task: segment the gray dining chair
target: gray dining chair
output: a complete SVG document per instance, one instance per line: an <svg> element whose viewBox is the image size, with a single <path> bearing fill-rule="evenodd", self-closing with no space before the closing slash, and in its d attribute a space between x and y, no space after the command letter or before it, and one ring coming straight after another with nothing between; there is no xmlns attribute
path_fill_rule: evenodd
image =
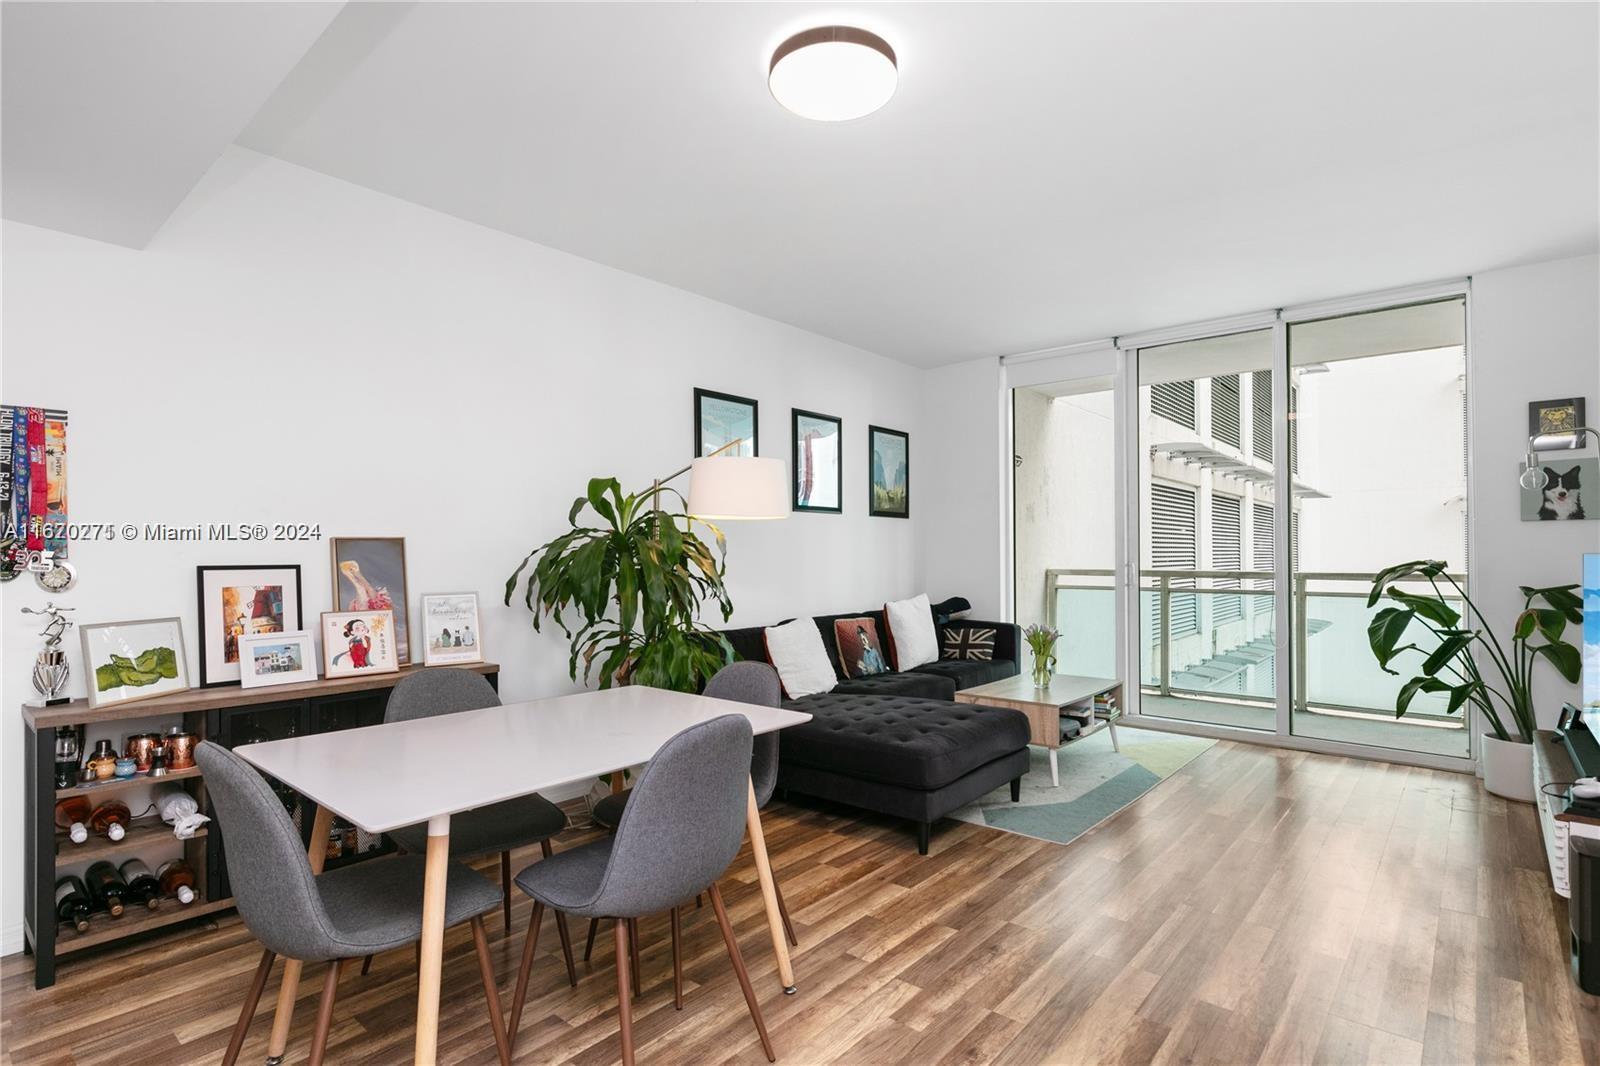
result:
<svg viewBox="0 0 1600 1066"><path fill-rule="evenodd" d="M220 825L226 835L225 859L238 913L249 930L263 946L263 952L222 1062L226 1066L235 1064L276 957L328 964L310 1051L310 1064L320 1066L325 1054L340 973L346 961L421 941L425 858L418 856L389 856L365 861L320 874L312 873L305 846L268 782L238 755L216 743L202 743L194 752ZM446 874L445 926L470 922L500 1063L510 1064L509 1038L501 1032L502 1018L482 917L500 904L494 885L467 867L451 863Z"/></svg>
<svg viewBox="0 0 1600 1066"><path fill-rule="evenodd" d="M547 908L583 917L614 919L622 1060L628 1066L634 1063L630 983L632 919L669 909L673 915L674 1006L682 1008L682 970L677 918L679 902L702 890L710 896L727 950L769 1063L776 1059L716 882L737 854L744 838L752 739L749 720L741 715L725 715L683 730L664 744L642 773L616 833L534 864L517 875L516 884L534 900L508 1026L508 1042L514 1048L525 1000L543 912Z"/></svg>
<svg viewBox="0 0 1600 1066"><path fill-rule="evenodd" d="M503 919L508 936L511 930L512 879L511 850L538 843L545 858L552 854L551 840L566 828L566 817L559 807L535 792L452 817L450 836L450 853L453 858L468 859L498 852L500 859ZM437 668L409 675L393 687L385 712L386 724L500 706L499 694L484 676L470 670ZM389 836L408 852L422 855L426 848L427 826L419 824L391 832ZM558 931L571 985L578 983L566 919L558 918ZM362 972L371 964L365 960Z"/></svg>
<svg viewBox="0 0 1600 1066"><path fill-rule="evenodd" d="M780 707L782 691L777 673L768 663L741 661L726 665L706 683L703 696L768 707ZM778 733L771 732L755 737L750 773L758 808L765 807L775 792L779 758ZM591 817L595 824L615 832L632 790L624 790L603 798L594 805ZM792 946L798 947L799 943L774 874L774 890L786 937ZM590 922L584 954L585 961L590 960L599 923L597 919Z"/></svg>

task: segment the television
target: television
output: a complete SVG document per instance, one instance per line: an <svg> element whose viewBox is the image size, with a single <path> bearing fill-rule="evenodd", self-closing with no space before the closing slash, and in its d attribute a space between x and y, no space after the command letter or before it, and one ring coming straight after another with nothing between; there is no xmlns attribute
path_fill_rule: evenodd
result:
<svg viewBox="0 0 1600 1066"><path fill-rule="evenodd" d="M1600 777L1600 720L1600 553L1590 553L1583 557L1582 587L1583 617L1581 637L1582 674L1579 713L1570 724L1565 720L1571 716L1564 714L1560 729L1565 747L1579 775Z"/></svg>

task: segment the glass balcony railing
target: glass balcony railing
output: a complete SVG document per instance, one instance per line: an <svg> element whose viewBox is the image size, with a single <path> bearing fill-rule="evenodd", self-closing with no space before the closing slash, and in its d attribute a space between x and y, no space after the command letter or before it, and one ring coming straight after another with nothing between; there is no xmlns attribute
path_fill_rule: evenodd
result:
<svg viewBox="0 0 1600 1066"><path fill-rule="evenodd" d="M1138 590L1140 685L1146 693L1269 706L1276 704L1277 662L1274 575L1266 571L1142 570ZM1373 574L1300 572L1293 577L1291 597L1294 642L1293 689L1294 709L1393 718L1397 694L1406 677L1387 674L1378 665L1368 646L1367 626L1382 604L1369 609L1365 603ZM1115 595L1112 570L1054 569L1046 571L1046 618L1063 634L1058 649L1058 669L1065 673L1115 677ZM1461 714L1446 715L1443 696L1418 695L1407 713L1407 722L1461 725ZM1430 632L1416 622L1406 637L1426 653L1435 643Z"/></svg>

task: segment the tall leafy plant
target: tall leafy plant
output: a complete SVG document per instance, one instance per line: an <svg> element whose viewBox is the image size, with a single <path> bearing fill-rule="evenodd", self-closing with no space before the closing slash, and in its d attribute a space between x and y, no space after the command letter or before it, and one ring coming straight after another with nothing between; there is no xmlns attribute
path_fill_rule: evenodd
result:
<svg viewBox="0 0 1600 1066"><path fill-rule="evenodd" d="M1447 694L1447 713L1454 713L1468 705L1477 707L1498 740L1531 743L1536 725L1533 683L1537 660L1546 658L1564 679L1575 682L1581 674L1581 653L1563 638L1568 624L1582 625L1582 602L1573 585L1543 588L1520 587L1525 606L1514 622L1508 648L1493 633L1481 612L1440 561L1418 560L1390 567L1375 576L1368 599L1369 609L1386 597L1393 604L1378 611L1368 626L1369 644L1381 667L1389 674L1400 676L1390 665L1407 652L1421 656L1420 672L1403 683L1396 700L1396 718L1404 715L1418 692ZM1427 649L1406 638L1413 621L1421 624L1438 642ZM1400 582L1427 582L1432 594L1413 593L1396 587ZM1464 617L1448 601L1461 601L1467 610ZM1439 582L1443 580L1454 591L1447 597Z"/></svg>
<svg viewBox="0 0 1600 1066"><path fill-rule="evenodd" d="M567 516L571 529L530 552L507 581L504 601L509 605L524 571L528 571L523 597L537 631L543 618L553 618L570 641L569 674L576 681L581 661L585 682L597 673L601 689L624 682L692 692L733 657L732 647L720 633L699 621L703 604L715 604L726 623L733 610L725 584L725 538L715 526L701 522L714 538L716 552L693 530L696 521L680 510L668 511L658 504L663 499L683 505L682 496L670 488L623 495L615 478L594 478Z"/></svg>

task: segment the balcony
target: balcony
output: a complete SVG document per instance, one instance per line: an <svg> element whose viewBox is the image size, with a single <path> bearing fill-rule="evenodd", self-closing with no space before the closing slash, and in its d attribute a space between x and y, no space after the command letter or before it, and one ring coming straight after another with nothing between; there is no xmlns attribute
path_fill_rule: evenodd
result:
<svg viewBox="0 0 1600 1066"><path fill-rule="evenodd" d="M1161 570L1141 571L1138 595L1141 709L1144 715L1275 732L1277 727L1276 694L1278 663L1273 573L1253 570ZM1446 715L1443 697L1417 696L1403 720L1394 718L1395 699L1404 680L1381 671L1367 644L1367 626L1376 609L1365 605L1373 574L1302 572L1292 578L1292 733L1301 736L1465 758L1468 750L1463 715ZM1086 569L1052 569L1045 572L1045 617L1062 633L1058 663L1061 673L1116 677L1113 571ZM1432 642L1430 632L1417 625L1407 637L1426 650Z"/></svg>

